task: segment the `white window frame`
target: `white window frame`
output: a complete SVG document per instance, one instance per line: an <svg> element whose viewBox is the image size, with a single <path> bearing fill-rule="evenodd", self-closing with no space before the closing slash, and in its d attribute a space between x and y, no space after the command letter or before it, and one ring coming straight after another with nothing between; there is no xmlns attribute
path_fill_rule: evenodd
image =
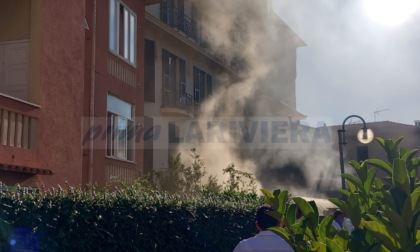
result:
<svg viewBox="0 0 420 252"><path fill-rule="evenodd" d="M106 152L106 156L109 157L121 160L133 162L135 161L135 131L134 127L135 123L134 116L134 105L124 101L108 93L107 98L107 129ZM121 132L118 127L122 124L126 128Z"/></svg>
<svg viewBox="0 0 420 252"><path fill-rule="evenodd" d="M137 17L134 11L133 11L125 4L120 0L110 0L109 13L109 48L112 53L121 58L136 68L137 54L136 56L137 48ZM121 18L120 13L120 8L123 8L124 16L124 23L122 26L120 23ZM120 27L127 27L123 33L123 38L120 38ZM120 52L120 42L124 43L122 52Z"/></svg>

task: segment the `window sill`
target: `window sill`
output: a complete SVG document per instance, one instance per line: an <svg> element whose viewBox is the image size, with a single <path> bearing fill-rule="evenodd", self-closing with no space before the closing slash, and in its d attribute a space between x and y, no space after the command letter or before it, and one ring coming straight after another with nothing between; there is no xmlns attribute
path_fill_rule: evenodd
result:
<svg viewBox="0 0 420 252"><path fill-rule="evenodd" d="M125 63L129 65L135 69L137 69L137 68L136 64L131 62L127 59L120 55L109 49L108 50L109 52L116 57L121 60Z"/></svg>
<svg viewBox="0 0 420 252"><path fill-rule="evenodd" d="M127 163L136 164L137 164L137 162L124 159L116 158L117 157L107 156L108 155L104 156L109 159L123 162Z"/></svg>
<svg viewBox="0 0 420 252"><path fill-rule="evenodd" d="M4 97L6 98L17 102L26 104L34 108L41 108L41 106L27 101L25 100L24 100L11 96L8 95L3 93L0 93L0 97Z"/></svg>

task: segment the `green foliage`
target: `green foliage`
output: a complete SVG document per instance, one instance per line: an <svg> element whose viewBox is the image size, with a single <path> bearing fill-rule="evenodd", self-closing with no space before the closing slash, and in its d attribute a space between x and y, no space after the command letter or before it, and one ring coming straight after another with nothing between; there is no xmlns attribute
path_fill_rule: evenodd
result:
<svg viewBox="0 0 420 252"><path fill-rule="evenodd" d="M251 174L236 170L232 163L224 172L229 174L231 179L223 185L219 184L216 177L210 176L207 183L203 186L201 181L206 173L204 162L194 148L190 150L191 165L186 165L181 161L181 154L169 157L169 169L152 173L152 177L139 180L132 184L116 180L104 187L92 184L92 190L88 192L70 187L64 190L60 187L58 189L44 190L43 184L39 185L39 190L30 191L18 187L0 190L0 251L7 251L12 249L9 241L16 231L22 228L30 230L38 240L40 251L231 251L240 240L252 236L256 230L254 222L255 209L263 203L263 199L255 194L255 180ZM23 246L20 237L13 249Z"/></svg>
<svg viewBox="0 0 420 252"><path fill-rule="evenodd" d="M307 201L299 197L290 198L288 191L275 190L273 193L263 188L262 191L265 196L265 202L273 207L276 210L268 213L268 214L280 221L284 226L269 229L280 236L292 246L297 251L346 251L348 248L348 233L344 230L338 231L332 227L332 217L328 216L319 222L319 217L318 209L314 201ZM298 211L302 213L302 217L297 218Z"/></svg>
<svg viewBox="0 0 420 252"><path fill-rule="evenodd" d="M153 183L162 190L171 193L182 193L191 194L195 192L201 188L201 180L206 174L204 161L200 157L195 148L191 149L189 154L192 165L188 166L183 163L181 159L181 153L179 153L175 156L169 156L168 165L168 169L158 171L154 171L152 177Z"/></svg>
<svg viewBox="0 0 420 252"><path fill-rule="evenodd" d="M218 183L218 180L216 176L210 175L207 182L204 186L204 189L216 192L221 192L223 190L223 186Z"/></svg>
<svg viewBox="0 0 420 252"><path fill-rule="evenodd" d="M216 176L209 176L207 183L202 183L202 179L206 174L205 164L194 147L190 152L190 159L192 165L188 166L183 163L181 159L181 153L179 153L175 156L169 156L168 169L153 172L152 179L152 184L160 189L170 193L176 193L193 194L198 191L203 187L207 188L207 190L213 190L218 192L227 191L246 193L256 193L256 181L253 174L235 169L233 162L223 169L223 174L227 173L229 177L227 181L220 185Z"/></svg>
<svg viewBox="0 0 420 252"><path fill-rule="evenodd" d="M255 193L256 191L256 182L254 176L250 173L238 170L233 167L235 167L233 163L229 165L224 169L223 168L223 173L226 174L226 173L230 176L225 184L225 190L231 191L242 192L246 192Z"/></svg>
<svg viewBox="0 0 420 252"><path fill-rule="evenodd" d="M253 194L236 193L231 191L227 192L219 192L208 190L200 190L193 196L186 196L178 194L172 194L152 189L145 180L131 185L120 183L110 190L103 188L98 191L89 192L73 188L29 191L20 187L0 190L0 251L11 251L10 235L21 227L32 231L38 242L40 251L232 251L234 247L240 240L253 235L256 230L254 222L255 209L263 203L263 199ZM22 242L18 239L14 249Z"/></svg>
<svg viewBox="0 0 420 252"><path fill-rule="evenodd" d="M284 228L272 228L272 231L284 238L296 251L420 251L420 188L417 176L420 163L420 158L416 156L418 150L408 150L398 147L403 138L399 138L394 141L376 138L387 154L388 162L377 159L369 159L361 163L354 161L349 162L355 171L356 175L346 174L341 175L346 179L348 190L340 190L344 199L333 198L329 200L339 207L351 220L355 227L354 231L349 235L346 230L337 231L332 225L332 219L330 215L319 223L317 209L314 202L308 202L300 198L293 198L294 203L288 204L288 192L277 190L272 193L266 190L262 190L266 199L266 203L270 204L276 211L269 214L283 223ZM383 170L388 176L384 178L377 177L377 170ZM297 221L296 216L298 208L304 216Z"/></svg>
<svg viewBox="0 0 420 252"><path fill-rule="evenodd" d="M330 200L345 212L355 226L358 236L350 240L351 248L360 249L367 246L376 248L380 251L415 251L420 241L418 236L420 220L420 207L419 203L420 190L418 186L417 171L420 164L420 158L415 157L417 150L409 151L398 146L404 138L400 137L394 141L377 138L378 143L382 146L387 155L387 161L376 159L368 159L360 164L355 161L350 162L358 177L347 174L342 175L347 180L348 190L341 193L348 199L344 200L334 198ZM387 177L381 179L376 176L378 168L386 173Z"/></svg>

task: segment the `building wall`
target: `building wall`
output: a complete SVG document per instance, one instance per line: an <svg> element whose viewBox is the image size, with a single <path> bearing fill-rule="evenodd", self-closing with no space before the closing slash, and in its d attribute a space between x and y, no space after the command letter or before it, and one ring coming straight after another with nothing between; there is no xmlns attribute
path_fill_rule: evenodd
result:
<svg viewBox="0 0 420 252"><path fill-rule="evenodd" d="M170 121L177 121L181 126L186 121L190 120L195 116L191 115L169 114L161 111L162 101L162 85L163 81L162 56L162 50L164 49L186 61L186 84L187 82L186 91L189 95L194 93L193 67L197 67L209 74L213 76L213 90L217 89L219 85L225 85L228 83L223 83L219 77L224 74L230 74L227 67L222 66L211 58L201 49L181 32L174 31L172 28L162 23L164 28L158 26L153 22L146 20L146 31L145 38L154 42L155 46L155 102L145 102L145 116L154 117L154 124L162 127L159 137L154 143L153 150L153 169L156 170L164 168L168 168L168 155L172 154L176 154L175 146L168 144L168 132L167 127ZM145 9L155 17L159 18L159 5L153 5ZM191 10L191 7L186 0L185 5L187 12ZM177 33L174 36L173 32ZM147 167L149 164L145 164Z"/></svg>
<svg viewBox="0 0 420 252"><path fill-rule="evenodd" d="M33 118L32 145L28 148L18 148L3 143L0 147L0 161L5 163L51 170L54 176L34 176L10 173L9 183L33 184L34 179L41 179L48 187L66 182L72 185L83 185L95 182L104 184L113 176L137 177L143 169L143 145L141 141L136 143L136 158L134 162L128 162L106 157L106 138L96 138L91 142L83 140L91 126L101 126L106 129L107 97L109 93L135 106L136 124L142 124L144 115L143 56L145 24L144 17L145 1L125 0L124 4L137 14L137 66L133 67L109 51L109 1L89 0L76 2L45 0L19 0L0 3L0 7L6 15L1 15L0 20L7 20L7 24L1 21L0 28L8 31L0 34L2 40L29 39L28 95L24 102L8 97L0 96L0 107ZM156 83L155 87L156 103L146 104L149 117L167 117L172 115L161 113L162 55L162 47L187 61L187 92L193 94L193 67L198 67L213 76L213 88L231 82L223 82L221 76L234 76L232 70L208 51L198 47L190 38L183 38L161 27L148 29L148 38L156 42ZM158 168L164 167L169 152L165 142L154 155L154 166ZM193 15L190 1L185 1L185 14ZM18 15L9 15L4 10L14 6L13 10L19 10ZM218 11L224 9L215 2ZM149 7L155 12L158 5ZM189 120L189 115L179 120ZM295 63L293 54L290 63ZM84 29L86 24L90 30ZM167 125L167 119L162 124Z"/></svg>
<svg viewBox="0 0 420 252"><path fill-rule="evenodd" d="M202 33L203 37L208 38L211 43L202 49L194 37L182 32L182 27L172 27L160 20L160 5L147 6L146 10L150 17L146 21L146 39L155 41L155 102L145 102L145 115L155 118L155 124L160 122L165 128L171 116L161 111L162 99L162 48L166 50L187 62L187 93L194 94L193 67L197 67L213 76L213 94L217 93L218 88L231 85L243 77L253 79L253 76L247 76L254 70L245 68L263 64L280 66L267 74L265 78L259 76L258 81L262 82L258 91L275 96L274 100L278 101L277 105L283 102L290 106L286 109L296 110L295 89L296 67L296 48L303 45L302 41L287 38L291 36L298 38L280 19L267 20L272 12L266 1L258 2L248 1L244 2L236 1L223 2L215 0L211 1L185 1L185 14L199 21L198 30L209 33ZM168 140L167 128L160 133L160 143L155 143L153 155L153 169L167 168L167 158L172 146L167 145L161 141ZM243 68L234 70L233 66L234 56L251 58L252 62ZM272 39L269 35L271 31L264 25L268 24L279 29L276 34L281 36ZM235 106L238 100L227 96L223 104L230 107ZM176 121L181 125L190 118L177 115ZM257 96L253 96L248 99L258 103L263 102ZM233 38L233 34L238 32L249 32ZM257 56L250 57L249 51L259 52ZM238 112L235 116L243 116L243 111L239 107ZM185 136L186 129L182 128L179 133ZM265 20L261 22L249 22L249 20ZM259 113L252 116L261 116ZM191 5L195 5L195 10ZM246 41L251 37L251 41ZM272 53L275 48L276 53ZM262 35L256 38L258 34ZM286 116L291 114L287 112Z"/></svg>
<svg viewBox="0 0 420 252"><path fill-rule="evenodd" d="M143 124L144 102L143 70L144 60L143 54L144 42L144 1L126 0L122 2L135 13L137 18L136 29L137 33L136 48L136 66L132 66L120 57L111 52L109 48L109 1L87 1L88 8L86 14L90 30L86 32L87 45L86 56L85 93L90 95L85 95L86 102L84 108L84 135L88 134L89 129L92 128L91 121L92 108L94 112L94 126L102 126L101 137L94 138L94 142L84 141L84 159L83 166L84 176L83 181L89 184L96 182L102 184L109 182L111 177L131 181L138 178L143 168L143 145L142 141L136 141L134 162L119 160L106 156L106 139L103 134L106 130L107 104L107 95L111 94L116 97L135 106L135 122L137 126Z"/></svg>
<svg viewBox="0 0 420 252"><path fill-rule="evenodd" d="M84 80L83 76L84 66L84 2L76 2L48 0L42 0L41 7L42 12L41 19L41 32L40 75L40 103L42 114L39 120L39 152L44 168L52 170L55 175L43 177L47 186L53 186L67 182L72 185L79 185L81 181L81 172L82 150L80 146L82 106L83 102L83 90Z"/></svg>
<svg viewBox="0 0 420 252"><path fill-rule="evenodd" d="M54 186L58 184L63 184L67 181L74 186L81 183L81 170L82 150L80 146L82 105L83 97L84 45L84 2L76 2L44 0L40 1L30 1L30 10L24 9L27 13L26 18L30 20L30 26L24 17L26 29L21 29L26 35L30 34L29 57L29 71L28 102L7 97L2 97L0 105L7 110L16 114L9 113L9 119L28 116L32 118L30 126L32 130L29 137L33 139L30 146L14 146L10 144L0 146L0 163L25 167L51 170L55 174L51 176L36 176L6 172L11 176L1 176L5 183L10 184L17 183L35 186L34 180L38 180L47 186ZM18 2L28 7L28 2L20 1ZM18 119L15 123L20 124Z"/></svg>
<svg viewBox="0 0 420 252"><path fill-rule="evenodd" d="M9 41L16 40L29 39L30 32L31 0L15 0L13 1L0 1L0 7L2 15L0 15L0 41Z"/></svg>
<svg viewBox="0 0 420 252"><path fill-rule="evenodd" d="M145 38L155 42L155 83L154 87L155 101L154 103L149 102L145 102L145 116L154 118L154 125L162 126L166 126L169 121L163 117L168 116L161 113L162 99L162 85L163 81L162 58L162 49L167 50L186 61L187 67L187 93L192 93L193 86L192 84L191 56L192 52L184 45L175 38L161 30L159 28L148 22L146 28ZM150 154L153 155L153 166L150 170L157 170L168 167L169 144L167 141L168 135L166 130L162 130L157 141L154 141L153 150ZM151 165L145 163L145 167Z"/></svg>

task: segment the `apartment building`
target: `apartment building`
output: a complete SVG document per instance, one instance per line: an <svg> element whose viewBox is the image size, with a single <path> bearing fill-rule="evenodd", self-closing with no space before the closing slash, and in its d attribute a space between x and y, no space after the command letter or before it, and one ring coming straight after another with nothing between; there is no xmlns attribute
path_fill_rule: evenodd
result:
<svg viewBox="0 0 420 252"><path fill-rule="evenodd" d="M180 130L175 124L207 116L291 116L295 119L303 117L296 109L295 90L296 66L296 48L305 45L274 13L269 1L169 0L88 0L84 1L22 0L0 1L0 100L0 180L7 185L37 186L40 182L48 187L66 183L75 186L98 183L102 185L116 179L132 182L144 172L167 167L168 156L173 148L170 138L172 130ZM259 84L251 88L253 95L244 95L229 91L207 110L202 109L208 101L230 87L246 81ZM265 64L279 66L262 73L254 70ZM161 138L156 141L155 125L165 125L165 130L159 131ZM240 104L234 113L226 113L233 104Z"/></svg>
<svg viewBox="0 0 420 252"><path fill-rule="evenodd" d="M141 142L135 142L135 126L142 124L143 112L143 59L145 15L145 5L160 2L151 0L108 0L104 1L90 0L83 1L29 0L7 0L0 3L0 180L7 185L20 184L24 186L37 186L37 182L50 186L67 183L76 186L96 183L103 184L115 178L132 181L140 175L143 163L143 154Z"/></svg>
<svg viewBox="0 0 420 252"><path fill-rule="evenodd" d="M168 168L168 155L175 154L180 146L179 141L173 141L174 135L177 139L191 131L191 127L199 118L228 117L280 116L295 120L305 118L302 114L296 111L295 81L296 77L296 48L306 45L273 11L270 0L260 1L178 0L166 0L159 4L146 6L145 63L145 128L155 133L145 140L145 152L144 167L146 171ZM246 82L253 94L241 94L240 89L247 89ZM229 90L229 86L239 86L238 92ZM188 147L200 145L201 135L198 140ZM258 70L261 65L266 65L265 70Z"/></svg>
<svg viewBox="0 0 420 252"><path fill-rule="evenodd" d="M82 150L80 142L82 127L81 123L84 88L84 46L85 40L84 17L84 2L21 0L0 2L0 63L0 109L1 113L0 126L0 180L4 183L9 185L17 183L24 185L34 185L34 180L41 180L47 184L51 185L59 181L67 181L71 184L80 184L82 180Z"/></svg>

